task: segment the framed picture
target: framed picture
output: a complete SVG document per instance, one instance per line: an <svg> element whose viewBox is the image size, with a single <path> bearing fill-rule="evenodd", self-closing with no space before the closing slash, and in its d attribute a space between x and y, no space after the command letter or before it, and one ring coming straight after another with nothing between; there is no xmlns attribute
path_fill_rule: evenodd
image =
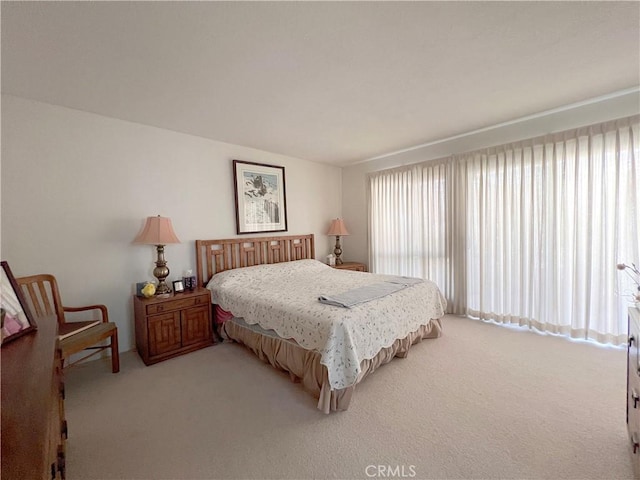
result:
<svg viewBox="0 0 640 480"><path fill-rule="evenodd" d="M7 262L1 261L0 295L1 333L1 345L18 338L25 334L36 330L37 326L25 300L22 292L13 275Z"/></svg>
<svg viewBox="0 0 640 480"><path fill-rule="evenodd" d="M233 160L234 182L236 214L237 234L287 231L286 193L285 186L285 167L274 166L237 160Z"/></svg>
<svg viewBox="0 0 640 480"><path fill-rule="evenodd" d="M179 293L184 292L185 288L182 280L175 280L177 281L173 281L173 289L175 293Z"/></svg>

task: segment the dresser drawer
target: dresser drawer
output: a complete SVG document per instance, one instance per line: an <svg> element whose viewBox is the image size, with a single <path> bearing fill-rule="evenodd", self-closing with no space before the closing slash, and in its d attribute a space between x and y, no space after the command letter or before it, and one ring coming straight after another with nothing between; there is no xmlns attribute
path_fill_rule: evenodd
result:
<svg viewBox="0 0 640 480"><path fill-rule="evenodd" d="M193 306L206 305L209 301L208 294L199 296L177 299L155 304L147 305L146 310L147 315L151 315L189 308Z"/></svg>
<svg viewBox="0 0 640 480"><path fill-rule="evenodd" d="M638 419L637 424L635 427L637 430L640 426L640 378L635 371L630 371L628 379L628 388L627 401L629 416L629 423L631 426L631 419L632 415Z"/></svg>
<svg viewBox="0 0 640 480"><path fill-rule="evenodd" d="M639 402L634 401L634 393L628 394L628 424L629 446L634 470L635 474L635 478L639 478L640 472L640 404L637 409L633 406ZM632 388L636 390L637 386Z"/></svg>

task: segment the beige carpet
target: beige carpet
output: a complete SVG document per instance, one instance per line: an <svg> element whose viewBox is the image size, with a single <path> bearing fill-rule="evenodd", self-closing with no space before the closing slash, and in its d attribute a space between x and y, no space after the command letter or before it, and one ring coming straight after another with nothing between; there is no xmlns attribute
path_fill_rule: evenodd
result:
<svg viewBox="0 0 640 480"><path fill-rule="evenodd" d="M407 359L396 359L359 385L349 411L326 416L315 409L315 400L285 375L264 364L239 345L224 343L146 368L134 351L122 355L122 371L114 376L102 359L67 371L68 479L254 479L481 478L614 479L633 478L625 421L626 352L449 316L444 319L444 337L415 345Z"/></svg>

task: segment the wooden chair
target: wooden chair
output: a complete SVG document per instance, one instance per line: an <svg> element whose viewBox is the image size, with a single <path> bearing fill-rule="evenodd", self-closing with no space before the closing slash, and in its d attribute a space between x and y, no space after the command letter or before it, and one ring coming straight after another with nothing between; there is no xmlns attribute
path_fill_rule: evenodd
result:
<svg viewBox="0 0 640 480"><path fill-rule="evenodd" d="M58 332L63 362L71 356L84 350L94 350L93 352L78 359L66 366L71 366L101 352L107 348L111 348L112 373L119 373L119 359L117 327L115 323L108 321L108 313L105 305L92 305L81 307L63 307L56 280L53 275L42 274L16 278L17 282L25 294L28 304L36 318L39 317L56 315L58 324ZM101 320L66 322L65 312L80 312L94 310L100 311ZM110 343L106 345L101 343L110 338Z"/></svg>

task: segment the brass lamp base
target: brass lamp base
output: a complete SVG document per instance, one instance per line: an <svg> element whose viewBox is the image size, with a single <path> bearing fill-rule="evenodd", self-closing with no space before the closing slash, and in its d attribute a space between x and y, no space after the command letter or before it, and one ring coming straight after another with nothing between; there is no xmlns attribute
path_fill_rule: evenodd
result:
<svg viewBox="0 0 640 480"><path fill-rule="evenodd" d="M171 293L172 291L164 279L159 278L159 282L156 290L155 295L159 295Z"/></svg>
<svg viewBox="0 0 640 480"><path fill-rule="evenodd" d="M155 294L160 295L170 293L172 292L171 288L168 285L165 280L168 276L170 272L169 268L166 265L166 261L164 257L164 245L156 245L157 249L157 255L156 266L153 271L153 275L158 279L158 283Z"/></svg>
<svg viewBox="0 0 640 480"><path fill-rule="evenodd" d="M342 251L340 243L340 236L336 234L336 242L334 250L334 254L336 258L335 262L337 266L338 265L342 265L343 263L342 259L341 258Z"/></svg>

